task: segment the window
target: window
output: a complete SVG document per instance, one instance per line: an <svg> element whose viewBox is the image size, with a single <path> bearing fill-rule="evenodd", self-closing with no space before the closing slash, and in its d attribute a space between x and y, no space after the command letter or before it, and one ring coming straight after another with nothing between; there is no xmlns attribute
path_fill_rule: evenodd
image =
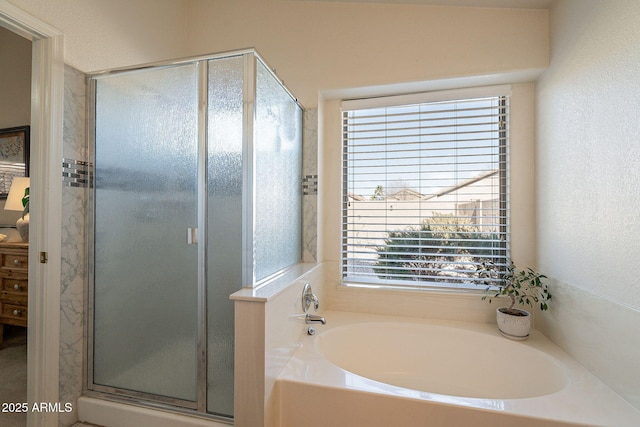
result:
<svg viewBox="0 0 640 427"><path fill-rule="evenodd" d="M503 265L508 255L508 187L507 183L508 131L508 86L495 87L343 102L343 183L342 274L344 283L359 285L386 285L407 287L472 288L482 282L475 269L485 261Z"/></svg>

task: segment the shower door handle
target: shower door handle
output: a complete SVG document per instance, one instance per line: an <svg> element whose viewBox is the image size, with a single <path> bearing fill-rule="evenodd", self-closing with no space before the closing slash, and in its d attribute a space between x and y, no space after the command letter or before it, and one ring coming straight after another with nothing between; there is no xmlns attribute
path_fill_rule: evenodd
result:
<svg viewBox="0 0 640 427"><path fill-rule="evenodd" d="M187 244L197 244L198 242L198 228L187 228Z"/></svg>

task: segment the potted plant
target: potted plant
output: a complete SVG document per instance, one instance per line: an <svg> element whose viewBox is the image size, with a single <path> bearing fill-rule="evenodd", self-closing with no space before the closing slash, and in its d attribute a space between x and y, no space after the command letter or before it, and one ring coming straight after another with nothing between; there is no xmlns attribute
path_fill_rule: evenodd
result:
<svg viewBox="0 0 640 427"><path fill-rule="evenodd" d="M486 287L482 300L488 300L490 304L493 298L508 296L511 301L509 306L498 308L496 312L498 327L501 333L510 339L524 340L529 336L531 325L531 313L526 310L514 307L516 303L534 308L534 304L539 304L540 309L544 311L548 309L548 302L553 297L549 291L546 276L537 272L530 268L523 270L518 270L513 262L509 261L507 265L501 267L492 263L483 263L479 271L479 276L484 279Z"/></svg>
<svg viewBox="0 0 640 427"><path fill-rule="evenodd" d="M24 195L21 200L24 209L21 218L16 222L16 227L21 237L23 242L28 242L29 238L29 210L30 188L26 186L25 190Z"/></svg>
<svg viewBox="0 0 640 427"><path fill-rule="evenodd" d="M24 208L22 218L24 218L28 213L29 215L29 206L30 192L30 188L26 186L24 195L21 200L22 204Z"/></svg>

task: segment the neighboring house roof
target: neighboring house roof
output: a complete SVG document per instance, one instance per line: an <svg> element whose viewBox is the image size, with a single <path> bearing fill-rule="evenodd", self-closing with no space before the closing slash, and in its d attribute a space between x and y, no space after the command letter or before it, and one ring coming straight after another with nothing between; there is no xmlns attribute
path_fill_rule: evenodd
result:
<svg viewBox="0 0 640 427"><path fill-rule="evenodd" d="M475 183L499 173L499 170L492 170L462 182L462 183L450 187L440 192L430 196L425 199L426 200L437 197L440 197L448 194Z"/></svg>
<svg viewBox="0 0 640 427"><path fill-rule="evenodd" d="M447 188L437 193L429 195L425 195L415 190L406 187L380 198L373 199L374 200L399 200L403 201L412 200L429 200L434 198L441 197L478 182L490 177L499 173L499 170L491 170L472 178L466 180L456 185ZM358 194L348 193L347 195L349 200L358 201L370 201L371 199Z"/></svg>
<svg viewBox="0 0 640 427"><path fill-rule="evenodd" d="M387 195L386 198L388 200L413 200L424 199L425 196L421 193L409 188L403 188L398 191L392 194Z"/></svg>

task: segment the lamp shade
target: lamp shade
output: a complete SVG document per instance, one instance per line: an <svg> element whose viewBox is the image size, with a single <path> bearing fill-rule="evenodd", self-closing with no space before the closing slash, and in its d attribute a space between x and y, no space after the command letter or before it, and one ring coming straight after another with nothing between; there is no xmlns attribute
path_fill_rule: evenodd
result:
<svg viewBox="0 0 640 427"><path fill-rule="evenodd" d="M25 189L30 186L30 178L26 177L15 177L12 182L7 198L4 209L14 211L23 211L24 207L22 204L22 199L25 194Z"/></svg>

